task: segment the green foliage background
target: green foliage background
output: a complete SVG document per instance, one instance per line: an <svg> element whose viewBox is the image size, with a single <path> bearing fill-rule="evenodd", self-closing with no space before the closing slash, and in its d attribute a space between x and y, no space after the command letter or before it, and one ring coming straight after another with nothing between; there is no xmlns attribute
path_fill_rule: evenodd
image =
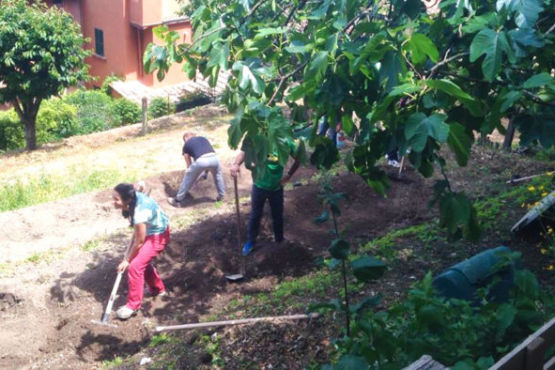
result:
<svg viewBox="0 0 555 370"><path fill-rule="evenodd" d="M99 90L79 90L59 98L56 97L43 101L37 115L36 135L38 144L56 141L70 136L90 133L139 122L141 118L141 108L136 104L123 98L114 99ZM0 112L0 151L4 151L20 149L25 146L25 142L23 126L14 110Z"/></svg>
<svg viewBox="0 0 555 370"><path fill-rule="evenodd" d="M347 157L348 167L383 195L388 190L388 178L376 164L388 151L398 148L402 154L410 148L409 161L423 176L430 177L438 167L442 172L446 162L440 153L440 147L448 146L455 155L460 166L467 164L475 135L486 135L497 129L504 134L503 118L508 118L521 133L521 145L540 144L549 149L555 142L555 83L551 73L553 66L553 7L550 0L465 0L442 0L436 11L428 10L420 0L364 1L360 0L285 1L265 0L209 0L193 3L185 12L189 14L195 31L193 45L177 44L178 35L161 26L154 31L166 45L150 44L145 51L144 62L147 71L156 71L159 80L164 77L171 63L183 63L183 70L191 79L199 72L215 84L220 70L228 70L232 74L222 100L235 115L229 129L229 145L235 149L245 137L249 137L246 161L257 163L267 153L279 148L279 143L293 136L293 131L311 126L304 138L314 149L311 161L314 165L329 168L338 158L332 143L315 137L315 125L323 115L331 122L340 122L344 132L355 140L356 146ZM436 188L442 223L453 235L476 239L481 235L476 214L468 196L453 188L446 177ZM284 105L292 112L286 117Z"/></svg>
<svg viewBox="0 0 555 370"><path fill-rule="evenodd" d="M88 67L83 60L90 54L83 46L85 42L78 25L70 15L57 7L48 7L40 1L29 3L23 0L5 0L0 8L0 54L2 58L0 65L0 103L9 102L14 108L25 129L26 146L28 150L35 149L37 140L45 140L36 136L36 121L39 108L43 100L59 94L66 88L88 79Z"/></svg>

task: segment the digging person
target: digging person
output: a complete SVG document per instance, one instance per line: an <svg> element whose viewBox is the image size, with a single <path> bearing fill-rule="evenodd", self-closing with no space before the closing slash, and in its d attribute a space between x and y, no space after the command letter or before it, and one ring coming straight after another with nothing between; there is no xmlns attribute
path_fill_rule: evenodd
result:
<svg viewBox="0 0 555 370"><path fill-rule="evenodd" d="M168 202L175 207L180 207L184 205L186 196L190 196L189 191L202 173L205 177L207 172L213 173L212 174L218 194L216 200L220 201L224 198L225 192L225 186L220 163L218 158L211 144L205 137L199 136L189 132L183 135L184 145L182 150L182 154L187 164L187 169L184 176L176 196L168 198Z"/></svg>
<svg viewBox="0 0 555 370"><path fill-rule="evenodd" d="M127 303L119 308L115 313L119 319L126 320L135 314L141 307L144 291L144 283L146 282L152 295L165 295L166 291L165 285L151 262L158 254L162 252L170 240L169 225L168 217L155 201L146 195L136 190L132 184L121 183L115 187L112 195L114 207L122 210L123 217L128 219L134 230L132 238L123 259L116 269L121 273L127 269L128 285Z"/></svg>
<svg viewBox="0 0 555 370"><path fill-rule="evenodd" d="M264 162L262 172L258 179L255 179L253 173L253 183L251 193L251 211L248 226L248 238L242 250L244 256L249 255L255 245L258 234L263 213L264 206L267 199L269 202L272 216L274 237L276 243L280 243L284 240L283 231L283 220L284 200L283 185L290 180L298 168L300 164L299 160L295 157L295 146L292 141L288 141L289 154L295 161L284 177L284 167L280 164L277 150L268 156ZM245 160L245 141L241 149L230 168L231 176L235 177L239 174L241 165ZM252 164L252 166L257 166L257 164Z"/></svg>

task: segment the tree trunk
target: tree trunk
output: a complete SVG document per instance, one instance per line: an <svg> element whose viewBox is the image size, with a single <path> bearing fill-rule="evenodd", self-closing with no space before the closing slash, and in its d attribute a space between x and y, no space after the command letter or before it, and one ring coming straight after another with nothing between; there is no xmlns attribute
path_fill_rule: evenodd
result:
<svg viewBox="0 0 555 370"><path fill-rule="evenodd" d="M514 118L511 118L508 125L503 144L503 148L507 151L511 151L513 139L514 139L515 127L514 122Z"/></svg>
<svg viewBox="0 0 555 370"><path fill-rule="evenodd" d="M38 98L22 101L19 99L15 99L12 103L16 112L24 126L25 132L26 150L29 151L37 149L36 138L36 119L37 115L42 99Z"/></svg>
<svg viewBox="0 0 555 370"><path fill-rule="evenodd" d="M35 121L30 119L31 118L25 118L27 119L22 119L22 121L25 127L26 150L29 151L35 150L37 148L36 143L36 125Z"/></svg>

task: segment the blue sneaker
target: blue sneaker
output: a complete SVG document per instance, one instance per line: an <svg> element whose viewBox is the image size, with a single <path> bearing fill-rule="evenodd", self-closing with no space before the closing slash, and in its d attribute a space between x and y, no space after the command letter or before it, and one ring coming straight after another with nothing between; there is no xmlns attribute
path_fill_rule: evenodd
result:
<svg viewBox="0 0 555 370"><path fill-rule="evenodd" d="M251 252L254 246L254 244L250 242L246 242L242 250L242 255L245 256L249 255Z"/></svg>

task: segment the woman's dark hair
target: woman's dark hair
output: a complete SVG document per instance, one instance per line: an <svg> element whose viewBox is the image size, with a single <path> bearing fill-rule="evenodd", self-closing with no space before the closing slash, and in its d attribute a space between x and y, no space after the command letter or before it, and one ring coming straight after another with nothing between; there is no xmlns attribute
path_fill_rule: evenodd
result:
<svg viewBox="0 0 555 370"><path fill-rule="evenodd" d="M122 210L122 214L124 218L128 218L130 222L130 226L133 226L133 221L136 204L137 199L136 192L133 185L128 183L119 183L114 189L120 196L121 200L128 205L128 210Z"/></svg>

